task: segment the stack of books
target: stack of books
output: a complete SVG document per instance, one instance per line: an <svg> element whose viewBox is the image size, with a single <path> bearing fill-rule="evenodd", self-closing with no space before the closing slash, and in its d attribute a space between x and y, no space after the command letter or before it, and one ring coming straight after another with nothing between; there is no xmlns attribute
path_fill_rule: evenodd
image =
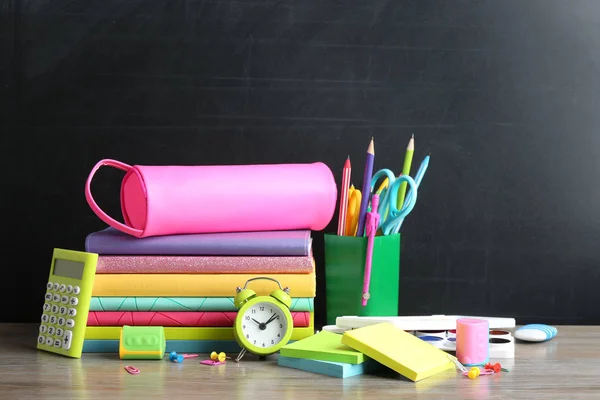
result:
<svg viewBox="0 0 600 400"><path fill-rule="evenodd" d="M291 311L294 323L291 342L314 335L314 298L316 294L316 277L310 230L190 234L136 238L110 227L87 236L85 247L86 251L99 254L84 344L83 352L118 352L121 326L164 326L168 352L233 352L241 350L234 338L233 327L237 312L234 303L237 287L243 287L249 279L259 277L275 278L284 288L288 286L292 300ZM267 295L280 287L270 280L255 280L246 286L260 295Z"/></svg>

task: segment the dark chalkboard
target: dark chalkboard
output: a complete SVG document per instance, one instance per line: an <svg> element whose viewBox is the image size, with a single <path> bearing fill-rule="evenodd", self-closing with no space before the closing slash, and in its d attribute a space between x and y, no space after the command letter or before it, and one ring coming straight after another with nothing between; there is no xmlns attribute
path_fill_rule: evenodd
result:
<svg viewBox="0 0 600 400"><path fill-rule="evenodd" d="M600 280L600 133L600 3L593 0L424 1L356 0L305 1L151 0L3 0L0 9L0 68L2 147L3 280L0 300L14 305L0 311L1 321L38 321L53 246L82 250L86 234L105 227L84 202L84 182L92 166L101 158L113 158L132 164L237 164L323 161L333 169L339 184L343 162L351 154L358 186L368 140L375 137L376 167L401 171L404 147L413 132L416 140L415 166L430 152L431 164L420 191L418 205L404 224L401 259L400 308L402 314L452 313L516 317L518 323L599 324ZM121 174L104 172L95 190L100 203L113 215L119 215L118 192ZM314 232L318 273L317 326L324 322L323 232ZM336 232L336 215L325 232Z"/></svg>

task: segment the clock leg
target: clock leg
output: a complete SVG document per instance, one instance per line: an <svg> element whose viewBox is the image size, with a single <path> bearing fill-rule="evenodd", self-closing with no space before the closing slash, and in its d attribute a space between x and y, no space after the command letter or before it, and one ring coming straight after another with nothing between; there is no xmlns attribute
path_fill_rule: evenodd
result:
<svg viewBox="0 0 600 400"><path fill-rule="evenodd" d="M246 349L244 348L242 348L242 349L238 355L235 359L234 361L237 362L239 362L246 353Z"/></svg>

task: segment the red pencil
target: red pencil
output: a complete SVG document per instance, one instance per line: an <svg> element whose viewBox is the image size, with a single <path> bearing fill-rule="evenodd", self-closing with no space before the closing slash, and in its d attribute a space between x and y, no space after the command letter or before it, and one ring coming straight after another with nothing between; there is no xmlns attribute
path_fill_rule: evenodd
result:
<svg viewBox="0 0 600 400"><path fill-rule="evenodd" d="M343 168L343 173L341 186L340 199L339 217L338 222L338 227L337 234L340 236L344 235L346 228L346 221L348 202L348 196L351 174L351 168L350 157L348 156Z"/></svg>

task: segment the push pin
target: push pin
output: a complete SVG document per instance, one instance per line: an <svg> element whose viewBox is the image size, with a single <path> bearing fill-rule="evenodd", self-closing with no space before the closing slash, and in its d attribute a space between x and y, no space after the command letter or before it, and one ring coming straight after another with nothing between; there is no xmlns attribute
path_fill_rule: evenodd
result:
<svg viewBox="0 0 600 400"><path fill-rule="evenodd" d="M198 357L198 355L196 354L178 354L174 351L173 351L169 354L169 358L172 362L181 363L182 363L184 359Z"/></svg>
<svg viewBox="0 0 600 400"><path fill-rule="evenodd" d="M474 379L481 374L481 370L480 369L476 367L472 367L467 374L468 378L473 380Z"/></svg>
<svg viewBox="0 0 600 400"><path fill-rule="evenodd" d="M227 357L225 353L223 352L221 352L217 354L217 352L213 351L210 356L211 360L221 362L225 362L225 361Z"/></svg>
<svg viewBox="0 0 600 400"><path fill-rule="evenodd" d="M201 364L214 366L219 365L221 365L225 363L226 359L230 359L231 358L226 356L226 353L222 352L218 353L216 351L212 351L210 355L210 359L208 360L204 360L200 362Z"/></svg>

